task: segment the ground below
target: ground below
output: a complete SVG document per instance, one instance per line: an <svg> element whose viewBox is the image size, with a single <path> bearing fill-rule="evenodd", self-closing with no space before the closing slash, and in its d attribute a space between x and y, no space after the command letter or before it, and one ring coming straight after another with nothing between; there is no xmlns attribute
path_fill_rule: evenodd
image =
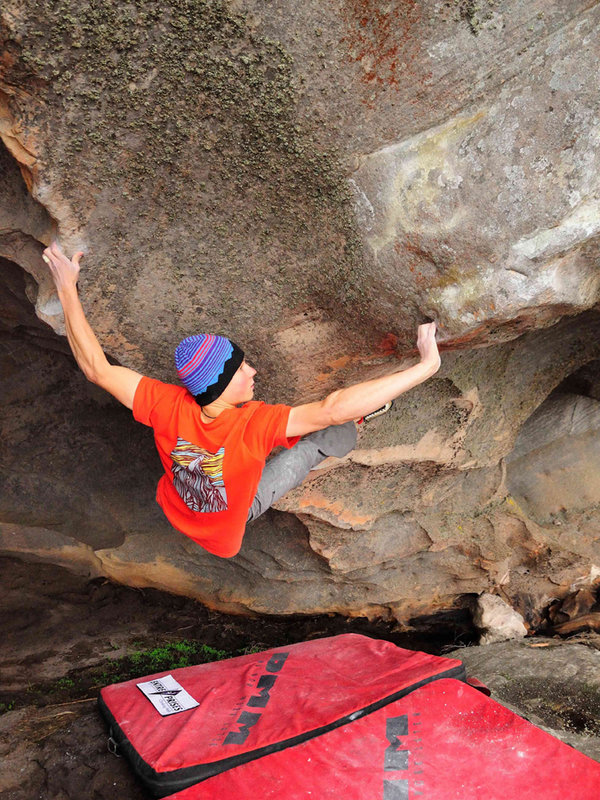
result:
<svg viewBox="0 0 600 800"><path fill-rule="evenodd" d="M445 646L472 641L473 633L466 612L459 610L442 618L420 621L423 633L405 634L393 623L371 623L364 619L349 620L341 616L269 617L245 618L212 612L192 600L151 589L133 589L101 579L88 580L55 565L0 558L0 634L3 645L0 655L0 739L0 794L4 800L112 800L116 797L140 800L147 798L123 760L108 753L106 728L95 704L100 689L110 683L173 668L319 637L351 632L389 639L402 646L436 653Z"/></svg>
<svg viewBox="0 0 600 800"><path fill-rule="evenodd" d="M95 704L100 688L110 683L173 668L318 637L353 632L388 639L404 647L438 653L473 643L473 632L465 612L458 610L440 618L417 621L417 632L408 635L392 623L349 620L335 615L288 618L243 618L215 613L188 599L149 589L139 590L110 583L103 579L87 580L56 566L0 557L1 678L0 705L0 794L4 800L112 800L116 797L132 800L148 800L124 761L108 753L106 729Z"/></svg>

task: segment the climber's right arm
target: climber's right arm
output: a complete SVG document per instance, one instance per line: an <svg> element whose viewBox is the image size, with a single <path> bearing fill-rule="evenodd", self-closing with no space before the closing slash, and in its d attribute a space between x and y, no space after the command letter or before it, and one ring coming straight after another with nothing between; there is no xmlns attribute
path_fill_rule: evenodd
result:
<svg viewBox="0 0 600 800"><path fill-rule="evenodd" d="M397 397L427 380L437 372L441 363L436 338L436 322L430 322L418 326L417 348L421 356L420 362L409 368L375 379L334 391L321 401L314 402L293 407L290 411L286 431L287 437L302 436L330 425L340 425L371 413Z"/></svg>
<svg viewBox="0 0 600 800"><path fill-rule="evenodd" d="M132 409L134 396L142 375L128 368L110 364L86 318L78 296L77 283L79 272L79 262L83 253L76 253L71 261L66 257L55 241L51 246L44 251L43 257L50 269L64 313L67 338L75 359L88 380L98 385L110 393L128 408Z"/></svg>

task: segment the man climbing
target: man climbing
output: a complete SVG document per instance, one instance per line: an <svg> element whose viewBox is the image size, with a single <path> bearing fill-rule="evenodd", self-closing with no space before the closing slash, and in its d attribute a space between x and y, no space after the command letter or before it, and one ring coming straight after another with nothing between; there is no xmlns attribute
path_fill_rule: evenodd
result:
<svg viewBox="0 0 600 800"><path fill-rule="evenodd" d="M172 525L215 555L231 558L239 551L247 522L256 519L278 499L303 481L309 472L329 456L343 457L356 443L356 419L371 414L436 373L440 365L434 322L418 326L417 346L422 360L408 369L332 392L323 400L297 406L271 405L253 400L255 369L246 361L240 348L225 337L202 334L185 338L174 352L178 375L185 388L156 381L127 368L110 364L86 319L78 296L77 283L83 252L76 253L70 261L55 242L42 255L48 264L63 308L68 341L77 362L87 379L105 389L132 411L135 419L153 428L156 445L164 470L157 489L157 501ZM265 464L267 456L276 446L287 448Z"/></svg>

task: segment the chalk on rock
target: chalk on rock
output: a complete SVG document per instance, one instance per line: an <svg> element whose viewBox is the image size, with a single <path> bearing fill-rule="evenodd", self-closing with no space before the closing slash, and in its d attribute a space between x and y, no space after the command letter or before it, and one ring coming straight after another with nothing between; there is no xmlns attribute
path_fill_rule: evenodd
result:
<svg viewBox="0 0 600 800"><path fill-rule="evenodd" d="M477 599L473 613L473 621L476 627L481 631L480 644L489 644L506 640L522 638L528 633L522 616L498 596L483 592Z"/></svg>

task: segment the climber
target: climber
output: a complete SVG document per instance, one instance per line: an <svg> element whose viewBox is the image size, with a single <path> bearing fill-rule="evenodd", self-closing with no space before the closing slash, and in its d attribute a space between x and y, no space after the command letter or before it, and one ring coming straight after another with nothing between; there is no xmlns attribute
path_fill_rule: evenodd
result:
<svg viewBox="0 0 600 800"><path fill-rule="evenodd" d="M288 491L301 483L311 470L329 456L343 457L356 445L356 419L386 407L394 398L428 379L440 368L435 322L419 325L417 345L421 361L408 369L332 392L323 400L295 406L271 405L253 400L255 369L245 360L242 349L225 337L203 334L188 337L179 344L174 355L177 371L184 388L151 379L123 366L111 365L86 319L77 292L81 252L68 259L55 241L42 255L51 272L64 313L67 337L75 359L87 378L107 391L132 411L136 420L152 427L164 471L157 488L157 500L171 524L213 554L229 558L239 551L247 523L257 518ZM277 445L287 448L265 463L266 458Z"/></svg>

